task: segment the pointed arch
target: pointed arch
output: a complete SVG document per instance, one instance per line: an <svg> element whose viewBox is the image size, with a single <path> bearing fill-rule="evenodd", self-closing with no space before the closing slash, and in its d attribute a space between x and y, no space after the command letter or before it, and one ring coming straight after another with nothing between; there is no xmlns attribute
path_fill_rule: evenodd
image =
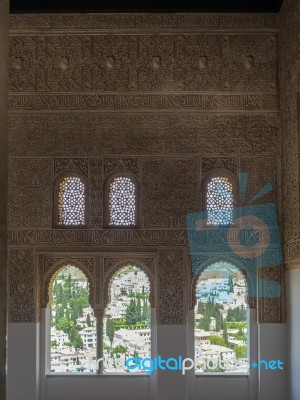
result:
<svg viewBox="0 0 300 400"><path fill-rule="evenodd" d="M148 279L150 287L149 301L152 308L155 308L155 294L154 277L153 272L145 262L144 264L141 260L133 258L128 258L126 259L117 260L114 264L109 270L105 277L103 286L104 290L103 296L104 296L103 302L105 308L111 301L111 288L112 282L115 276L125 267L130 265L134 266L144 272Z"/></svg>
<svg viewBox="0 0 300 400"><path fill-rule="evenodd" d="M70 258L66 258L66 259L55 262L52 266L47 272L44 278L42 290L42 307L45 308L49 307L52 301L52 287L55 279L57 275L67 267L72 266L76 268L82 272L86 278L88 282L89 292L89 301L93 309L94 306L94 283L93 278L90 272L83 263L78 260Z"/></svg>
<svg viewBox="0 0 300 400"><path fill-rule="evenodd" d="M196 305L196 287L200 276L204 273L206 269L213 265L223 262L229 264L230 264L240 271L243 275L246 283L247 293L255 293L256 281L257 281L256 270L251 263L247 264L247 260L243 263L233 255L226 255L226 257L223 255L217 255L214 257L208 257L206 261L203 262L202 256L200 266L198 269L194 266L197 262L197 255L193 255L193 265L191 277L189 305L189 309L193 309ZM256 303L254 298L247 295L247 302L250 308L256 308Z"/></svg>

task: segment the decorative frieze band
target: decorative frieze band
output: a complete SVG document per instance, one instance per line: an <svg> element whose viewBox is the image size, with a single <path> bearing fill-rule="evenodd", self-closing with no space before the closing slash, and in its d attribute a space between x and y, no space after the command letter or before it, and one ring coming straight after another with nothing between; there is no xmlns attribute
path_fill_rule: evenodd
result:
<svg viewBox="0 0 300 400"><path fill-rule="evenodd" d="M56 245L60 246L67 245L78 246L78 250L82 246L86 245L103 246L130 246L134 245L139 246L188 246L188 240L186 230L137 230L122 230L118 229L112 230L88 230L76 229L72 230L66 229L43 230L9 230L9 246L47 246Z"/></svg>
<svg viewBox="0 0 300 400"><path fill-rule="evenodd" d="M226 111L230 112L241 111L278 111L278 96L275 94L177 94L147 94L143 93L139 94L14 94L10 93L9 102L10 113L31 112L58 112L98 111L109 111L146 110L155 112L159 111L183 111L214 112L218 111L222 112Z"/></svg>
<svg viewBox="0 0 300 400"><path fill-rule="evenodd" d="M136 93L187 93L204 92L277 93L277 34L263 32L257 33L211 34L200 33L188 34L138 34L134 35L118 34L101 35L83 34L69 35L65 33L56 36L51 33L44 36L38 35L19 35L10 39L10 93L43 93L47 94L68 93L111 93L115 92L123 94ZM43 107L43 100L36 99L39 106ZM95 99L90 98L88 103L94 103ZM126 103L126 95L121 100ZM51 106L53 99L48 97ZM162 109L167 106L163 102Z"/></svg>
<svg viewBox="0 0 300 400"><path fill-rule="evenodd" d="M186 113L142 113L125 113L73 114L11 115L10 119L9 152L10 156L31 156L36 154L40 156L83 157L119 156L124 157L132 155L173 155L218 154L255 154L259 156L266 154L278 154L279 148L279 126L278 113L273 112L264 114L253 115L233 114L228 113L224 115L216 114Z"/></svg>
<svg viewBox="0 0 300 400"><path fill-rule="evenodd" d="M128 15L124 14L72 15L68 14L50 15L10 15L10 32L13 34L19 31L37 31L41 32L54 31L91 31L96 32L116 30L123 31L141 30L146 31L161 30L176 31L180 30L185 31L197 31L234 30L278 29L279 19L278 15L274 14L202 14L180 14L176 15L172 14L134 14Z"/></svg>

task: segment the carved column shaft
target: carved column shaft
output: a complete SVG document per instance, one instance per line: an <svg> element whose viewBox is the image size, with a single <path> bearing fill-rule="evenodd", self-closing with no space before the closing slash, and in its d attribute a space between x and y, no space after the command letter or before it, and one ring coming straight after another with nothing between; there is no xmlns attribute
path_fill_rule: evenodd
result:
<svg viewBox="0 0 300 400"><path fill-rule="evenodd" d="M0 399L6 400L6 332L7 310L7 221L7 133L8 127L7 123L8 109L8 103L7 99L8 93L8 26L9 4L9 0L0 0Z"/></svg>
<svg viewBox="0 0 300 400"><path fill-rule="evenodd" d="M96 330L97 334L97 350L96 354L97 360L97 374L103 374L103 366L104 360L98 363L99 359L103 358L103 330L104 326L103 322L104 316L104 310L102 309L95 309L94 312L96 319L97 326Z"/></svg>

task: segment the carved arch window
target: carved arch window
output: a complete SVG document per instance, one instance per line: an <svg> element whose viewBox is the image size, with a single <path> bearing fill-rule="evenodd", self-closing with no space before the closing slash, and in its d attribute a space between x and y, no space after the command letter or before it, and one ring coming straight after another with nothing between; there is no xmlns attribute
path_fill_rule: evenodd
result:
<svg viewBox="0 0 300 400"><path fill-rule="evenodd" d="M69 373L73 374L79 372L88 371L96 373L96 363L90 355L92 351L96 351L98 338L96 334L97 330L97 320L94 305L94 288L92 276L83 264L75 260L65 260L67 261L57 263L50 269L44 279L42 299L42 307L50 309L50 320L48 326L50 333L46 335L50 342L46 346L49 350L48 357L46 357L46 362L50 361L50 365L46 365L46 369L50 368L48 372L59 373Z"/></svg>
<svg viewBox="0 0 300 400"><path fill-rule="evenodd" d="M140 219L139 194L139 185L136 177L132 174L126 171L127 172L119 172L109 175L105 181L104 190L105 195L104 199L105 201L104 208L104 224L106 228L138 228Z"/></svg>
<svg viewBox="0 0 300 400"><path fill-rule="evenodd" d="M203 374L208 373L232 373L240 375L248 374L249 346L250 334L249 336L250 323L249 312L250 308L255 308L255 298L250 297L255 285L255 277L251 276L251 272L246 265L242 267L233 260L226 260L221 257L218 261L217 258L199 269L197 274L193 274L190 295L190 309L194 311L194 359L198 361L195 366L195 372Z"/></svg>
<svg viewBox="0 0 300 400"><path fill-rule="evenodd" d="M116 358L124 364L125 358L136 353L145 353L145 348L140 346L143 339L148 347L148 351L153 352L151 343L152 325L155 321L155 316L153 312L156 302L156 287L155 283L156 255L129 257L103 257L103 272L100 277L96 272L97 256L60 254L56 253L50 256L48 254L39 256L40 267L38 277L39 287L38 291L39 302L38 309L44 308L45 331L45 367L47 373L73 372L74 373L81 372L84 366L84 372L88 372L100 374L104 373L103 356L109 357L104 339L107 326L105 313L111 301L117 313L123 309L123 318L126 318L126 310L135 296L135 306L131 308L129 315L134 318L138 315L143 319L136 324L137 321L123 321L133 326L116 326L116 329L121 328L126 329L132 340L133 346L127 347L126 343L120 343L120 337L116 337ZM66 351L66 346L79 341L78 334L82 339L85 348L80 348L79 355L74 346ZM88 293L83 294L88 311L80 306L82 296L75 293L83 287ZM77 315L73 318L74 313L78 313L79 309L85 312L84 317ZM71 280L66 270L71 268L74 273ZM66 363L70 365L67 369L60 370ZM68 298L72 297L72 301L66 301L65 296L67 292ZM66 319L72 322L68 327ZM57 330L51 333L51 327ZM123 276L120 280L120 271ZM120 369L114 372L123 372ZM68 357L64 357L67 351ZM90 331L85 333L86 329Z"/></svg>
<svg viewBox="0 0 300 400"><path fill-rule="evenodd" d="M82 228L88 226L88 185L87 178L82 174L76 171L68 171L59 175L55 180L53 194L53 225L58 228L69 227L75 228L78 227Z"/></svg>
<svg viewBox="0 0 300 400"><path fill-rule="evenodd" d="M202 208L206 213L207 225L214 226L220 225L223 226L227 226L232 224L236 218L235 209L239 204L239 197L238 180L235 174L228 170L221 168L216 168L208 173L203 180L202 185Z"/></svg>
<svg viewBox="0 0 300 400"><path fill-rule="evenodd" d="M101 352L101 358L104 358L104 362L99 365L98 373L102 374L104 370L108 372L142 372L138 369L127 369L126 359L129 357L140 356L142 359L151 357L151 328L153 323L151 310L154 306L154 286L153 277L147 266L137 260L132 260L126 262L122 261L115 264L107 274L104 280L104 309L103 316L105 316L106 334L104 334L104 328L100 329L100 335L103 340ZM120 354L117 354L118 362L113 361L109 349L113 345L120 349ZM123 324L110 336L110 330L109 326L117 323L121 320Z"/></svg>

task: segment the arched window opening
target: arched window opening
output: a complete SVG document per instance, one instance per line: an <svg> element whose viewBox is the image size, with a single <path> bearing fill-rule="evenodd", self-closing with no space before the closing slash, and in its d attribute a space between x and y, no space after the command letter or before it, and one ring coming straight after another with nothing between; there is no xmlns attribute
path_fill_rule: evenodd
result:
<svg viewBox="0 0 300 400"><path fill-rule="evenodd" d="M199 277L196 288L195 327L195 371L203 373L233 373L246 374L248 371L248 320L247 287L245 278L242 272L233 265L227 262L217 262L208 267Z"/></svg>
<svg viewBox="0 0 300 400"><path fill-rule="evenodd" d="M147 357L151 357L151 308L149 300L150 292L150 285L147 275L140 269L132 265L128 265L120 270L114 277L111 283L111 301L106 310L106 315L104 319L104 372L141 372L141 369L128 369L126 365L126 360L132 357L137 357L143 359Z"/></svg>
<svg viewBox="0 0 300 400"><path fill-rule="evenodd" d="M70 176L65 176L60 180L58 185L57 202L57 208L58 206L57 215L57 221L58 225L63 226L71 226L86 225L86 187L85 183L81 177L73 175L68 175Z"/></svg>
<svg viewBox="0 0 300 400"><path fill-rule="evenodd" d="M225 176L215 176L210 179L207 184L206 189L206 200L207 222L208 225L228 225L232 224L233 220L233 207L234 203L233 190L233 185L229 178Z"/></svg>
<svg viewBox="0 0 300 400"><path fill-rule="evenodd" d="M132 178L128 176L116 176L110 181L108 191L108 208L109 218L108 225L111 226L121 227L122 226L135 226L137 223L137 191L136 184Z"/></svg>
<svg viewBox="0 0 300 400"><path fill-rule="evenodd" d="M92 372L96 372L96 345L97 341L96 330L96 322L92 308L89 302L89 286L86 276L77 268L71 265L67 265L56 274L50 289L52 292L51 317L51 372L55 373L60 372L67 373Z"/></svg>

